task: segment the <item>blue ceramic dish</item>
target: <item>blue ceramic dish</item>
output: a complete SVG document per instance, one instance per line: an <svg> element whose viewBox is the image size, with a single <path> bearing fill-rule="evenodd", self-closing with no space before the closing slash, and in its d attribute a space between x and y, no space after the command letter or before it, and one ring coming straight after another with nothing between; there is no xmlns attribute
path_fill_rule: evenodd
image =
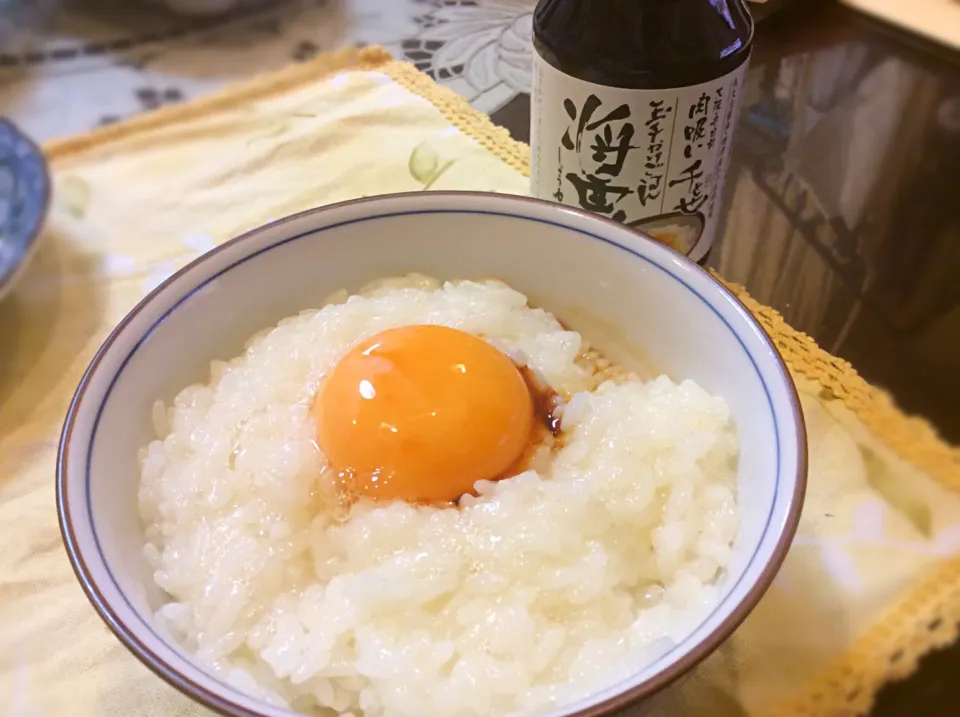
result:
<svg viewBox="0 0 960 717"><path fill-rule="evenodd" d="M50 177L46 163L41 150L8 120L0 118L0 300L10 291L36 249L50 200Z"/></svg>

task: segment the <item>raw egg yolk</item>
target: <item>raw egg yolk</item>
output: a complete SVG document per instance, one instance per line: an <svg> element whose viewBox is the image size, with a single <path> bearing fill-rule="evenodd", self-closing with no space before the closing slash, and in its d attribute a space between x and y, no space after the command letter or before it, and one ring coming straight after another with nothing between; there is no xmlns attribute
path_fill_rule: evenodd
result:
<svg viewBox="0 0 960 717"><path fill-rule="evenodd" d="M468 333L442 326L418 325L386 330L357 345L336 364L314 399L312 414L315 420L317 441L346 492L386 500L400 499L410 502L450 502L471 491L476 480L500 478L522 456L530 440L534 417L533 402L527 385L514 362L487 342Z"/></svg>

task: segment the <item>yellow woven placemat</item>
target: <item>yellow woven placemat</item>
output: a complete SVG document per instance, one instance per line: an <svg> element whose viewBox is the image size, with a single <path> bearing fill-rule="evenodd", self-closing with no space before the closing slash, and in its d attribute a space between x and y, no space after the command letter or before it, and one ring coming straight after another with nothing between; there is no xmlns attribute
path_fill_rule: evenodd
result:
<svg viewBox="0 0 960 717"><path fill-rule="evenodd" d="M75 384L104 336L143 294L190 259L229 237L280 215L341 199L393 191L452 188L526 193L529 151L454 94L376 48L327 56L204 99L46 146L55 181L54 202L43 246L16 292L0 306L0 547L0 712L18 717L59 714L93 717L196 715L203 711L147 673L107 632L84 599L63 554L56 522L52 480L58 430ZM960 604L960 451L941 442L925 421L903 417L886 395L865 383L847 363L834 358L734 287L774 339L799 383L811 451L808 497L797 539L773 588L734 636L687 680L645 706L654 715L692 717L838 717L865 712L882 682L911 673L922 653L957 638Z"/></svg>

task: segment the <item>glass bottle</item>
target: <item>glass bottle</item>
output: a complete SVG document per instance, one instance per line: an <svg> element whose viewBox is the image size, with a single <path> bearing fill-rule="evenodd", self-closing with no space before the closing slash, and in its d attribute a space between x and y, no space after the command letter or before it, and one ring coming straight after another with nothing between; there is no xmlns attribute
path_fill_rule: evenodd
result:
<svg viewBox="0 0 960 717"><path fill-rule="evenodd" d="M713 244L726 172L753 38L753 22L743 0L540 0L533 16L534 60L531 106L531 189L535 196L585 208L637 228L699 262Z"/></svg>

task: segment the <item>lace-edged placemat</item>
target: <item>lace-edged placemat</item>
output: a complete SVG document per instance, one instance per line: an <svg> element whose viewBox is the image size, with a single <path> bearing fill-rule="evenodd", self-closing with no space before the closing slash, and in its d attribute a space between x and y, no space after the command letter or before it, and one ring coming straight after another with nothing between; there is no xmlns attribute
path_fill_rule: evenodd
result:
<svg viewBox="0 0 960 717"><path fill-rule="evenodd" d="M73 389L100 342L136 301L176 269L215 245L268 220L320 204L371 194L419 189L470 189L526 194L529 151L455 94L374 47L323 57L182 106L171 107L46 147L54 175L55 197L43 245L16 292L0 306L0 522L6 526L0 545L0 700L17 717L66 713L80 717L199 715L204 711L151 675L108 634L81 593L60 544L52 488L57 435ZM956 639L960 608L960 451L941 442L925 421L904 417L885 394L865 383L853 369L786 325L778 314L733 287L775 340L798 382L810 439L809 491L797 539L773 587L737 632L687 679L636 709L665 717L839 717L863 713L882 683L909 674L925 652Z"/></svg>

